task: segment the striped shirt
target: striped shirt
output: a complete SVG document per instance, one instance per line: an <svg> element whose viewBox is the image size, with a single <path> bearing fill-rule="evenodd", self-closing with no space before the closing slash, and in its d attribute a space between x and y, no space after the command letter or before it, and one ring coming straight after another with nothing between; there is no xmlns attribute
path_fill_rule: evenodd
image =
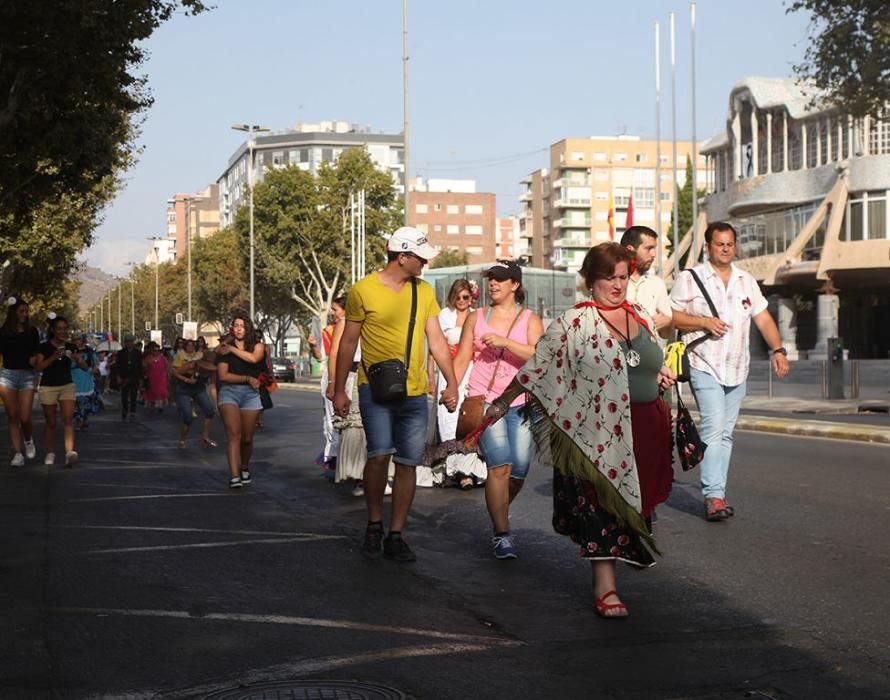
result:
<svg viewBox="0 0 890 700"><path fill-rule="evenodd" d="M723 338L710 338L693 349L690 354L690 364L693 368L710 373L722 386L736 386L746 381L750 362L750 330L752 318L767 309L768 303L763 295L755 278L747 272L732 264L729 282L725 285L710 263L706 262L693 268L703 283L716 307L719 318L730 326ZM713 315L703 294L690 273L684 270L673 287L671 295L672 308L692 315L706 317ZM703 330L686 334L684 340L688 343L704 335Z"/></svg>

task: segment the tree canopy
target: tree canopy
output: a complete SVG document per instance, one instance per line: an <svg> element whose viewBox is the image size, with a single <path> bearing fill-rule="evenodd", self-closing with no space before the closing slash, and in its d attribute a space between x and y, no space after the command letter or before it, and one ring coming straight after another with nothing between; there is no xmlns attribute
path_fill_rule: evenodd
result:
<svg viewBox="0 0 890 700"><path fill-rule="evenodd" d="M788 6L787 12L807 11L812 14L809 33L809 43L803 62L795 66L795 71L800 77L812 82L822 93L819 98L836 105L845 113L857 118L880 113L890 101L890 4L885 0L793 0Z"/></svg>

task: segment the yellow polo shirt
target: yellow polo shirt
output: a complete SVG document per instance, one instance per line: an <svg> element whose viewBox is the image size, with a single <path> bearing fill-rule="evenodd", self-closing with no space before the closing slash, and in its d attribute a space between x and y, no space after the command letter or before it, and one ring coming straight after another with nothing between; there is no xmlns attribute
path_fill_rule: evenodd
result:
<svg viewBox="0 0 890 700"><path fill-rule="evenodd" d="M363 364L368 367L375 363L390 359L399 359L404 361L412 299L412 286L410 281L406 282L398 293L381 283L378 273L373 273L356 283L349 292L346 308L346 320L362 323L361 336L361 351ZM438 316L440 309L431 286L425 281L418 279L416 320L412 338L411 353L407 387L409 396L426 395L427 385L425 333L426 320ZM363 368L359 367L359 384L368 383Z"/></svg>

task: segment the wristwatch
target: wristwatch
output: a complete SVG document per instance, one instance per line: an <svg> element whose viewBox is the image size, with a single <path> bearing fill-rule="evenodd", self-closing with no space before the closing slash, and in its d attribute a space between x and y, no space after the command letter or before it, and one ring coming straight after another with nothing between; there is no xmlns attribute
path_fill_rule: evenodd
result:
<svg viewBox="0 0 890 700"><path fill-rule="evenodd" d="M786 356L787 358L787 351L785 347L780 347L771 351L773 355L780 353Z"/></svg>

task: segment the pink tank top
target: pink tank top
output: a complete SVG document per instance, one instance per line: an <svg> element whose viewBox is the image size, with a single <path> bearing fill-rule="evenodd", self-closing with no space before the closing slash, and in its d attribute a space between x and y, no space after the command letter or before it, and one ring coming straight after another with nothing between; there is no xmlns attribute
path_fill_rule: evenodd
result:
<svg viewBox="0 0 890 700"><path fill-rule="evenodd" d="M491 332L524 344L528 343L528 325L531 314L530 310L522 310L521 315L516 321L508 336L505 331L492 328L486 320L486 310L480 309L477 313L476 324L474 328L474 362L468 385L468 396L486 395L485 401L489 403L502 394L526 361L504 348L491 348L484 345L481 338ZM512 402L511 406L519 406L525 404L526 396L522 394ZM497 364L497 374L490 390L485 392Z"/></svg>

